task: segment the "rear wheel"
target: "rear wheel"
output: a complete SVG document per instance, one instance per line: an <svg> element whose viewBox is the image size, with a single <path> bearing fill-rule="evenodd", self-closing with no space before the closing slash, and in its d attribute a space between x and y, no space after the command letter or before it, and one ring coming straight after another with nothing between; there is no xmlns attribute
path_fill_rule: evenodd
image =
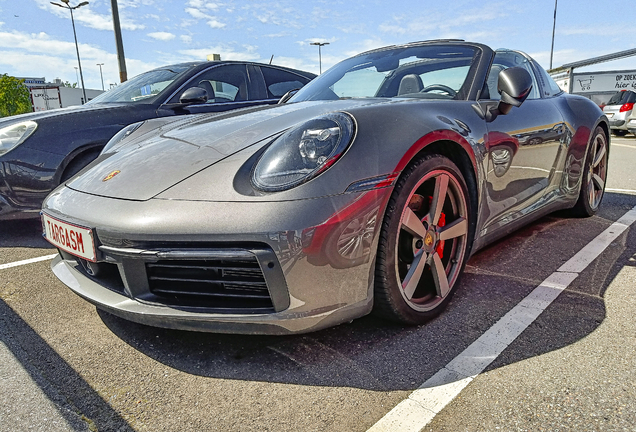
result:
<svg viewBox="0 0 636 432"><path fill-rule="evenodd" d="M625 130L614 129L613 128L612 133L618 137L622 137L626 135L627 133L627 131Z"/></svg>
<svg viewBox="0 0 636 432"><path fill-rule="evenodd" d="M588 150L584 168L579 197L572 211L575 216L584 217L588 217L594 215L600 206L604 193L605 185L607 174L608 152L607 138L604 131L601 127L597 127Z"/></svg>
<svg viewBox="0 0 636 432"><path fill-rule="evenodd" d="M376 262L375 311L381 316L407 324L420 324L438 315L449 302L469 252L469 242L470 213L467 187L460 170L448 159L442 156L435 155L422 158L405 170L394 190L384 217Z"/></svg>

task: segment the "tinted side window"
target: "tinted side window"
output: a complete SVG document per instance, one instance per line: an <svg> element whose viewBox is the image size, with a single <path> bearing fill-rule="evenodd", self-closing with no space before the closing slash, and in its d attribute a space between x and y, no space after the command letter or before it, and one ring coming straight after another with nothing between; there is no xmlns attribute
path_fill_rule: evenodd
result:
<svg viewBox="0 0 636 432"><path fill-rule="evenodd" d="M487 99L485 90L488 90L489 99L494 100L500 100L500 95L497 88L499 73L504 70L511 67L521 67L527 70L531 77L533 82L533 87L527 99L539 99L540 95L535 74L531 65L528 59L518 52L505 50L497 50L495 55L486 83L481 99Z"/></svg>
<svg viewBox="0 0 636 432"><path fill-rule="evenodd" d="M218 103L242 101L249 99L249 92L247 82L247 71L245 65L225 65L211 68L196 76L188 83L172 102L178 102L179 96L185 89L192 87L199 87L204 89L208 94L208 99L207 103Z"/></svg>
<svg viewBox="0 0 636 432"><path fill-rule="evenodd" d="M282 96L290 90L302 88L310 79L283 70L261 66L261 70L264 77L267 89L268 98L278 98Z"/></svg>

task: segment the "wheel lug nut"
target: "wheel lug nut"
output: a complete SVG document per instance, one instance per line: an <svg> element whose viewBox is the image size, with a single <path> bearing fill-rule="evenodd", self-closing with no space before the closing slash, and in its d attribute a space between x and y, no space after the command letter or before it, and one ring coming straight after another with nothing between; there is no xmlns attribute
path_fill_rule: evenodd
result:
<svg viewBox="0 0 636 432"><path fill-rule="evenodd" d="M423 246L423 241L421 240L417 240L416 244L415 245L417 249L421 249Z"/></svg>

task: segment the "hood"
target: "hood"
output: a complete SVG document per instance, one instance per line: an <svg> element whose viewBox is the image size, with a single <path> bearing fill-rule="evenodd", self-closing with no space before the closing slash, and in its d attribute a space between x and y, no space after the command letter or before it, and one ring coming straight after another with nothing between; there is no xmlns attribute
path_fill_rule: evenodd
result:
<svg viewBox="0 0 636 432"><path fill-rule="evenodd" d="M81 113L86 113L99 110L105 110L130 106L130 104L87 104L85 105L68 107L37 112L21 114L0 119L0 128L11 124L29 120L34 121L45 119L53 119L70 114Z"/></svg>
<svg viewBox="0 0 636 432"><path fill-rule="evenodd" d="M239 151L255 144L264 145L270 138L299 123L332 111L343 111L358 106L386 102L383 98L354 100L304 102L262 108L249 112L241 111L176 119L146 133L137 139L133 138L116 153L89 168L86 172L66 185L72 189L96 195L115 198L144 201L153 197L183 180Z"/></svg>

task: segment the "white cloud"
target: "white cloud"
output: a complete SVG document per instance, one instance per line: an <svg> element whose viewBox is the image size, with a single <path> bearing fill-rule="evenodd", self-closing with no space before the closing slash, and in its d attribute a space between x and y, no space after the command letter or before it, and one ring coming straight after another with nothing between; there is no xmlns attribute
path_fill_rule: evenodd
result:
<svg viewBox="0 0 636 432"><path fill-rule="evenodd" d="M453 29L462 29L472 25L478 24L483 27L489 22L493 21L502 22L504 17L508 16L508 9L505 4L496 3L494 4L488 4L478 8L462 10L457 13L453 10L444 9L437 10L427 10L425 15L416 16L412 15L402 15L394 16L391 21L380 24L379 28L381 32L397 35L415 35L419 41L425 35L435 34L435 38L439 38L441 32L448 32L454 34ZM452 16L452 19L431 19L430 16L443 16Z"/></svg>
<svg viewBox="0 0 636 432"><path fill-rule="evenodd" d="M312 43L323 43L330 44L335 42L339 39L337 37L333 37L328 39L326 38L311 38L301 41L297 41L298 44L302 46L306 45L310 45Z"/></svg>
<svg viewBox="0 0 636 432"><path fill-rule="evenodd" d="M211 17L198 9L194 8L186 8L185 11L187 13L196 19L206 19Z"/></svg>
<svg viewBox="0 0 636 432"><path fill-rule="evenodd" d="M556 34L570 36L578 36L582 35L593 36L598 36L606 39L609 37L636 35L636 28L631 25L616 25L612 24L611 26L594 26L566 27L558 30Z"/></svg>
<svg viewBox="0 0 636 432"><path fill-rule="evenodd" d="M567 49L563 50L558 50L554 51L553 60L553 66L557 67L561 65L584 59L579 51L572 49ZM549 67L550 59L550 50L546 51L543 51L531 53L528 53L531 57L537 61L540 65L547 69ZM594 53L588 57L587 55L585 58L589 58L594 56Z"/></svg>
<svg viewBox="0 0 636 432"><path fill-rule="evenodd" d="M47 34L43 32L33 34L16 31L10 32L0 32L0 69L14 76L45 76L49 82L56 78L60 78L64 81L77 82L76 74L77 60L74 42L69 42L53 39ZM105 84L119 82L119 77L117 56L92 45L80 43L79 47L85 84L87 88L101 89L101 78L97 63L104 63L103 70ZM160 65L149 63L130 58L126 58L127 68L129 78Z"/></svg>
<svg viewBox="0 0 636 432"><path fill-rule="evenodd" d="M164 41L168 41L174 39L176 36L174 34L167 32L153 32L146 34L150 37L157 40Z"/></svg>
<svg viewBox="0 0 636 432"><path fill-rule="evenodd" d="M208 14L202 11L197 7L186 7L185 12L194 18L198 20L206 20L206 24L210 27L214 29L218 29L222 28L227 25L218 20L217 17ZM198 5L204 3L199 0L191 0L188 4L190 5L194 4Z"/></svg>
<svg viewBox="0 0 636 432"><path fill-rule="evenodd" d="M100 14L96 12L89 5L78 9L74 13L74 19L76 23L80 23L88 27L99 30L112 31L113 25L112 16L109 14ZM36 0L40 8L48 11L61 18L70 19L70 13L65 8L53 6L48 0ZM141 30L145 28L145 24L139 24L132 20L127 18L126 14L120 12L120 24L122 29L127 30Z"/></svg>
<svg viewBox="0 0 636 432"><path fill-rule="evenodd" d="M274 10L270 7L263 7L260 12L254 12L254 17L263 24L266 24L298 29L303 27L300 23L286 17L293 17L297 15L292 9Z"/></svg>
<svg viewBox="0 0 636 432"><path fill-rule="evenodd" d="M356 43L352 49L344 52L345 56L349 57L371 50L387 46L392 44L380 39L367 39L360 42Z"/></svg>
<svg viewBox="0 0 636 432"><path fill-rule="evenodd" d="M190 44L192 41L192 36L188 35L181 35L180 37L181 41L187 44Z"/></svg>
<svg viewBox="0 0 636 432"><path fill-rule="evenodd" d="M220 54L222 60L254 61L260 62L264 61L257 51L258 47L252 46L244 46L242 50L238 50L229 46L221 45L211 46L203 48L179 50L179 53L186 57L184 57L183 61L190 60L205 60L209 54Z"/></svg>
<svg viewBox="0 0 636 432"><path fill-rule="evenodd" d="M217 20L213 18L206 22L206 24L212 28L220 29L221 28L225 27L225 24L220 22Z"/></svg>
<svg viewBox="0 0 636 432"><path fill-rule="evenodd" d="M141 6L152 6L155 4L155 0L118 0L118 9L135 8L137 8Z"/></svg>
<svg viewBox="0 0 636 432"><path fill-rule="evenodd" d="M291 36L292 35L288 32L281 32L279 33L265 34L260 37L273 38L278 38Z"/></svg>
<svg viewBox="0 0 636 432"><path fill-rule="evenodd" d="M272 63L274 65L284 66L296 69L308 71L315 71L315 73L318 73L318 62L314 63L300 58L280 56L281 57L274 56ZM269 59L265 62L269 64ZM324 67L324 61L323 64Z"/></svg>

